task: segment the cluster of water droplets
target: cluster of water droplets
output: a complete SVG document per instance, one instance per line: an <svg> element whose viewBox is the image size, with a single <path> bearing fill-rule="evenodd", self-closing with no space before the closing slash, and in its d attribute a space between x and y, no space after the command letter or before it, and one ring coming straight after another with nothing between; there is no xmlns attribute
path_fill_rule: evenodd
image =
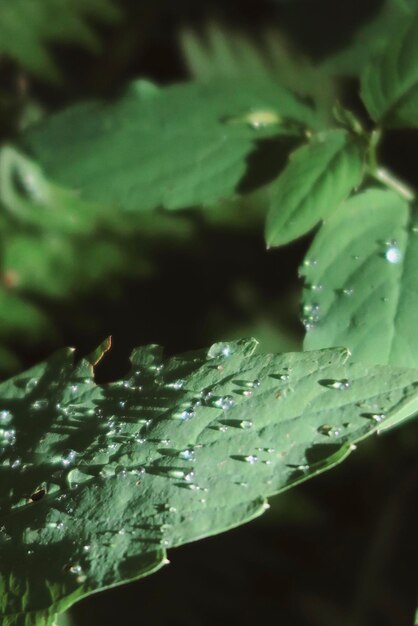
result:
<svg viewBox="0 0 418 626"><path fill-rule="evenodd" d="M320 320L320 305L317 303L307 303L303 305L301 321L306 331L308 332L316 328Z"/></svg>
<svg viewBox="0 0 418 626"><path fill-rule="evenodd" d="M13 425L13 415L11 411L7 409L0 410L0 453L2 453L6 450L14 446L16 442L16 430Z"/></svg>

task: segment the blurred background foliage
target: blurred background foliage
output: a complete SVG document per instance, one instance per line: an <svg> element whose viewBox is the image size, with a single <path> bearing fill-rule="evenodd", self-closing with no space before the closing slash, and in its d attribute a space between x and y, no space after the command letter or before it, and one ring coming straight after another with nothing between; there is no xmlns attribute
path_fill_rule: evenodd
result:
<svg viewBox="0 0 418 626"><path fill-rule="evenodd" d="M98 368L98 381L112 380L126 371L131 347L152 342L164 345L168 353L200 347L215 341L253 335L259 339L262 351L300 350L304 330L298 319L301 284L296 275L310 238L266 253L263 232L268 184L284 164L289 146L271 139L249 157L239 197L210 207L118 217L79 198L76 190L63 189L45 177L43 170L14 148L21 132L50 113L90 97L116 99L130 79L141 77L165 86L180 81L268 76L314 105L324 126L330 119L336 98L367 120L357 96L357 75L367 60L396 34L397 23L410 11L415 0L352 0L348 4L327 0L175 0L69 0L65 4L57 0L0 0L0 134L3 145L0 158L0 374L3 378L35 362L62 345L73 345L86 354L106 336L113 335L113 349ZM73 609L69 618L74 626L109 625L122 616L124 625L175 626L225 626L273 620L287 626L412 625L418 595L416 490L418 479L416 426L412 424L367 443L340 468L275 499L268 515L246 527L181 549L172 555L174 565L143 581L87 599ZM389 132L382 148L382 159L406 180L416 185L417 132ZM31 188L34 178L48 199L42 208Z"/></svg>

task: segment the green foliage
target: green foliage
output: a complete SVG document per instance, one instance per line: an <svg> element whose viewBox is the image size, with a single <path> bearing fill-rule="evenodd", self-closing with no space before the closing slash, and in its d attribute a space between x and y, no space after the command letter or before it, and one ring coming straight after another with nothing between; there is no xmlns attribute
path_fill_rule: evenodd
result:
<svg viewBox="0 0 418 626"><path fill-rule="evenodd" d="M325 126L330 121L332 108L336 97L336 86L327 74L317 67L305 56L295 50L281 33L271 29L261 32L254 40L238 32L234 32L224 26L214 23L209 26L203 36L191 30L183 30L181 38L181 42L185 59L190 72L195 80L204 81L216 80L220 78L245 80L263 77L276 82L302 97L310 99L314 103L317 116Z"/></svg>
<svg viewBox="0 0 418 626"><path fill-rule="evenodd" d="M324 61L321 66L323 71L337 75L358 76L366 63L381 53L392 39L397 39L399 35L399 29L406 20L411 18L416 9L415 0L384 0L372 19L358 29L349 45Z"/></svg>
<svg viewBox="0 0 418 626"><path fill-rule="evenodd" d="M280 176L271 193L271 204L266 226L266 239L269 246L282 245L299 237L309 231L321 220L332 214L339 205L360 182L362 175L362 150L355 140L342 130L334 130L317 135L307 146L304 146L291 155L289 164Z"/></svg>
<svg viewBox="0 0 418 626"><path fill-rule="evenodd" d="M303 313L308 332L305 339L305 348L310 349L345 344L352 352L354 358L371 363L388 363L413 367L418 366L418 350L415 315L418 304L418 281L416 269L418 261L418 235L406 201L392 191L371 189L348 200L322 227L316 236L306 256L302 270L307 285L303 299Z"/></svg>
<svg viewBox="0 0 418 626"><path fill-rule="evenodd" d="M112 293L118 276L147 276L153 272L149 239L159 238L183 241L190 234L190 226L183 220L174 221L168 216L160 216L151 221L148 216L121 217L115 209L86 203L73 191L58 186L47 180L39 166L11 147L4 147L0 153L0 229L2 244L0 271L0 347L7 352L0 369L4 371L15 369L17 363L11 351L16 344L36 345L43 341L47 344L58 339L53 321L46 313L44 303L49 302L63 303L71 298L85 294L98 285ZM138 240L142 245L138 250Z"/></svg>
<svg viewBox="0 0 418 626"><path fill-rule="evenodd" d="M56 65L48 49L47 44L52 41L72 41L96 51L99 44L98 40L87 20L92 17L106 21L115 19L120 15L113 0L16 0L0 0L0 52L12 58L17 61L30 71L43 77L57 79L59 75Z"/></svg>
<svg viewBox="0 0 418 626"><path fill-rule="evenodd" d="M246 160L258 141L274 136L300 136L303 127L315 127L316 121L312 110L275 82L261 79L252 81L218 81L208 84L183 84L161 89L142 81L134 83L124 97L113 104L93 103L78 105L49 118L26 137L27 143L50 175L60 183L80 189L86 199L96 202L111 203L122 209L146 211L158 207L177 209L202 204L207 205L232 195L246 172Z"/></svg>
<svg viewBox="0 0 418 626"><path fill-rule="evenodd" d="M362 75L362 97L371 115L375 121L385 126L398 127L409 127L418 125L417 109L418 105L418 12L412 18L410 17L404 21L393 39L380 55L365 70Z"/></svg>
<svg viewBox="0 0 418 626"><path fill-rule="evenodd" d="M149 574L165 564L165 550L230 528L254 518L266 509L265 498L329 469L348 455L358 442L371 434L418 397L418 371L347 363L348 351L341 349L279 355L254 355L255 341L215 344L207 351L193 352L163 361L161 351L154 346L134 351L131 370L122 381L102 386L95 385L88 362L74 363L73 351L66 351L1 385L1 517L0 550L2 566L0 582L0 612L4 626L52 625L55 614L88 593Z"/></svg>
<svg viewBox="0 0 418 626"><path fill-rule="evenodd" d="M74 327L96 329L95 313L88 310L96 295L118 304L117 325L127 327L124 346L122 331L109 358L110 338L91 350L108 332L105 311L101 338L81 345L82 360L68 349L0 384L0 615L3 626L51 626L70 605L94 592L146 576L167 563L165 550L236 527L264 513L269 498L335 466L354 450L357 442L411 420L418 414L418 345L416 327L418 303L418 230L414 190L387 167L380 150L398 128L416 128L418 104L418 17L413 0L386 0L372 22L362 27L351 45L318 67L291 46L284 36L257 24L251 35L222 25L181 32L182 54L193 80L159 87L147 80L135 80L127 90L109 80L110 97L73 103L81 94L63 95L58 85L45 97L41 88L33 97L22 68L45 78L59 78L49 43L72 42L97 47L90 19L114 20L120 12L111 0L0 1L0 52L21 65L9 64L16 89L6 97L0 84L1 129L11 142L0 145L0 372L24 370L41 344L45 353L65 344L62 314L75 317ZM146 308L176 332L167 352L175 353L183 340L190 346L188 311L197 297L202 299L201 337L211 328L225 340L257 332L267 353L255 354L256 340L223 341L203 350L164 359L155 345L134 350L127 375L123 375L124 348L161 340L159 330L142 312ZM262 230L264 221L267 248L288 245L317 228L302 266L302 319L306 332L303 352L300 327L294 322L300 290L284 268L299 265L304 242L271 253L273 272L265 272ZM109 44L101 69L106 78L125 64L127 74L135 32L133 19L126 22L127 41L119 48ZM361 104L351 85L336 83L331 75L359 75L364 106L348 111L346 101ZM124 280L137 291L140 304L132 313L129 298L122 298ZM115 357L121 368L106 378L106 366ZM131 10L146 21L148 12ZM141 62L150 54L145 45ZM30 126L31 115L41 120Z"/></svg>

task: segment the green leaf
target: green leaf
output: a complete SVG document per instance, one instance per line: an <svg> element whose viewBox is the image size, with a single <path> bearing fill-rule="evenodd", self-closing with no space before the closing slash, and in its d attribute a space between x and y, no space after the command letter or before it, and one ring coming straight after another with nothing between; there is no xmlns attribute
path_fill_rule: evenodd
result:
<svg viewBox="0 0 418 626"><path fill-rule="evenodd" d="M332 130L314 137L310 143L300 148L291 155L288 165L278 179L272 190L271 203L266 225L266 241L269 246L277 246L285 244L307 233L321 220L333 213L339 205L360 182L362 177L362 151L356 140L342 130Z"/></svg>
<svg viewBox="0 0 418 626"><path fill-rule="evenodd" d="M49 626L55 615L86 594L149 574L164 563L166 549L232 528L254 518L266 509L265 498L318 474L344 459L354 448L354 443L372 434L418 396L418 371L347 363L348 351L341 349L279 355L254 355L255 340L216 344L208 350L190 353L162 361L161 350L152 346L134 351L131 370L124 380L103 386L95 385L88 362L74 363L72 351L64 351L43 364L0 385L1 452L0 463L0 560L0 612L3 626Z"/></svg>
<svg viewBox="0 0 418 626"><path fill-rule="evenodd" d="M352 351L354 359L370 363L378 363L414 367L418 367L418 337L416 325L416 312L418 308L418 231L411 222L407 203L398 195L391 191L371 189L349 200L322 227L316 236L304 262L302 273L307 283L303 296L303 314L307 333L304 344L307 349L315 349L338 345L345 345Z"/></svg>
<svg viewBox="0 0 418 626"><path fill-rule="evenodd" d="M261 77L276 82L302 97L309 99L314 103L317 116L323 121L325 129L332 118L331 112L336 96L336 88L331 78L302 53L295 49L294 41L292 47L280 31L270 29L253 32L252 36L246 33L230 29L223 24L210 23L203 33L185 29L181 34L181 43L186 64L192 77L197 80L215 80L223 77L229 80L239 78L246 80Z"/></svg>
<svg viewBox="0 0 418 626"><path fill-rule="evenodd" d="M406 18L411 17L416 9L416 0L383 0L377 15L356 31L351 42L339 52L327 58L321 65L322 71L335 75L358 76L365 64L382 52L390 40L398 37L399 29Z"/></svg>
<svg viewBox="0 0 418 626"><path fill-rule="evenodd" d="M114 20L119 16L119 12L116 8L116 4L110 0L16 0L0 0L0 52L16 60L29 70L41 76L54 79L59 78L59 73L46 45L52 41L71 41L88 47L94 50L99 46L97 38L88 22L92 17L102 21Z"/></svg>
<svg viewBox="0 0 418 626"><path fill-rule="evenodd" d="M418 120L418 13L413 17L405 20L382 54L365 68L361 80L361 92L363 100L372 118L381 125L391 127L400 127L417 126Z"/></svg>
<svg viewBox="0 0 418 626"><path fill-rule="evenodd" d="M93 102L75 106L48 119L26 137L28 144L48 173L60 183L80 190L86 199L132 210L146 210L160 207L175 209L213 203L232 195L246 171L246 160L257 141L272 135L300 135L300 125L316 126L312 110L298 102L295 97L272 81L246 81L219 81L208 84L183 84L161 89L142 81L133 84L126 95L113 104Z"/></svg>

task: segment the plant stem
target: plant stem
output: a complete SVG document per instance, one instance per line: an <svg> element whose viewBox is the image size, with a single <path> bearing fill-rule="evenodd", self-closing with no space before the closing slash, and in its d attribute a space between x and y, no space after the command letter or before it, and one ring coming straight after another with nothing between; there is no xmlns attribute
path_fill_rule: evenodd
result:
<svg viewBox="0 0 418 626"><path fill-rule="evenodd" d="M415 198L415 194L413 190L407 185L403 181L399 180L396 176L384 167L378 167L371 172L371 176L389 188L394 190L406 200L409 202L413 201Z"/></svg>

